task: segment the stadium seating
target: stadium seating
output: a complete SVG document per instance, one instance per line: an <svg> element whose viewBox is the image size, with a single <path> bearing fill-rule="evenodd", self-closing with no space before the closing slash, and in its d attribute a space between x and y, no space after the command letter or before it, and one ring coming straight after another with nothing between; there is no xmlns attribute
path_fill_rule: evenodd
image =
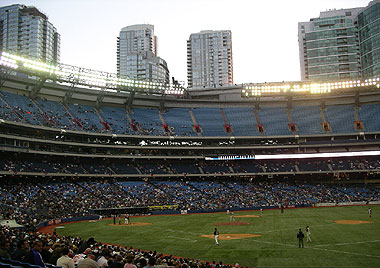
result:
<svg viewBox="0 0 380 268"><path fill-rule="evenodd" d="M100 113L104 121L105 120L111 127L112 133L119 134L130 134L130 122L128 122L128 120L126 116L126 110L122 108L116 107L111 107L103 106Z"/></svg>
<svg viewBox="0 0 380 268"><path fill-rule="evenodd" d="M0 118L7 120L64 129L95 132L101 132L108 131L102 123L102 120L110 126L110 131L116 134L149 135L169 135L163 128L165 122L171 135L178 136L197 136L191 116L191 111L197 124L202 129L201 136L258 136L257 125L254 108L233 107L213 108L206 107L200 108L170 108L162 113L162 120L157 109L145 108L134 108L129 113L129 117L138 128L134 130L128 117L125 108L118 107L102 106L98 110L94 107L82 104L68 104L67 109L59 102L38 98L33 101L26 96L12 93L5 91L0 91ZM328 132L337 134L358 132L354 125L355 121L353 105L334 105L326 106L323 110L318 106L294 106L289 109L285 107L274 107L263 106L256 110L258 118L264 130L263 135L272 136L293 135L288 124L293 123L295 127L295 132L300 135L321 134L327 134L322 125L324 116L329 127ZM371 132L380 130L380 125L377 115L380 111L380 104L362 104L357 110L358 121L363 123L362 131ZM231 126L231 134L225 129L226 125Z"/></svg>
<svg viewBox="0 0 380 268"><path fill-rule="evenodd" d="M324 134L324 131L322 129L322 121L320 113L320 107L318 106L295 106L290 110L293 120L297 127L297 133L300 134Z"/></svg>
<svg viewBox="0 0 380 268"><path fill-rule="evenodd" d="M362 121L364 126L364 130L367 132L378 131L380 131L380 121L378 117L380 113L380 104L362 104L358 110L359 117L361 121Z"/></svg>
<svg viewBox="0 0 380 268"><path fill-rule="evenodd" d="M196 119L197 123L201 126L202 130L202 135L205 136L227 136L227 132L224 129L224 123L221 111L219 108L194 108L192 110Z"/></svg>
<svg viewBox="0 0 380 268"><path fill-rule="evenodd" d="M254 113L252 108L223 108L227 121L232 127L232 135L237 136L252 136L257 135L256 128L256 124L254 116Z"/></svg>
<svg viewBox="0 0 380 268"><path fill-rule="evenodd" d="M155 136L160 135L164 135L164 133L162 129L162 123L158 113L158 110L154 109L139 108L135 108L130 114L131 119L136 123L137 123L140 129L140 134L145 135L153 135Z"/></svg>
<svg viewBox="0 0 380 268"><path fill-rule="evenodd" d="M42 118L39 112L35 106L28 97L22 95L14 94L10 93L6 91L1 91L1 95L2 99L7 103L2 103L2 110L5 111L8 109L8 113L12 119L26 123L30 124L41 125Z"/></svg>
<svg viewBox="0 0 380 268"><path fill-rule="evenodd" d="M58 128L64 129L68 129L73 130L80 129L79 127L73 124L73 120L67 112L64 107L61 103L48 100L39 98L35 101L39 107L45 114L45 116L50 123L50 125L52 125Z"/></svg>
<svg viewBox="0 0 380 268"><path fill-rule="evenodd" d="M190 116L189 109L185 108L171 108L163 114L163 118L164 117L166 122L172 130L172 131L171 135L178 136L196 136L196 132L193 129L193 123Z"/></svg>
<svg viewBox="0 0 380 268"><path fill-rule="evenodd" d="M353 106L347 105L335 105L331 106L327 106L325 116L326 114L326 119L329 124L330 124L332 134L333 133L352 133L356 131L354 127L354 122L355 122Z"/></svg>
<svg viewBox="0 0 380 268"><path fill-rule="evenodd" d="M289 131L288 126L289 120L288 120L286 108L284 107L261 107L258 111L259 116L261 124L264 126L264 131L265 135L271 136L282 135L288 135L293 134Z"/></svg>
<svg viewBox="0 0 380 268"><path fill-rule="evenodd" d="M87 105L79 104L69 104L68 106L73 117L77 120L79 120L75 122L84 130L90 131L93 132L98 132L102 130L103 128L100 122L100 120L96 113L95 108Z"/></svg>

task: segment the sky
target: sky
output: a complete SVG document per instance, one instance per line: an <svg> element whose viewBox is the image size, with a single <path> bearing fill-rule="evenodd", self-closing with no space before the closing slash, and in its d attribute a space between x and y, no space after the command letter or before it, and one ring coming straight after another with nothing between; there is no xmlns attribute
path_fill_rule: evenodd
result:
<svg viewBox="0 0 380 268"><path fill-rule="evenodd" d="M190 35L204 30L232 30L232 47L234 80L234 84L291 81L300 81L299 51L298 44L298 22L303 22L318 17L320 12L332 9L341 9L367 6L370 0L273 0L269 1L245 0L63 0L20 0L16 1L1 0L0 5L23 4L29 6L34 6L47 15L61 36L61 63L108 72L116 73L116 60L117 38L122 28L133 24L152 24L155 28L155 34L158 38L158 56L166 60L171 76L177 80L187 82L187 58L186 43Z"/></svg>

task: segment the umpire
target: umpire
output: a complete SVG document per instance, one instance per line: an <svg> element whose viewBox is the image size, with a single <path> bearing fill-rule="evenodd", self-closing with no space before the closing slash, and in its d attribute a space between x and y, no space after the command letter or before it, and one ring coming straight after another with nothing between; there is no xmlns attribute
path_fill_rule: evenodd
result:
<svg viewBox="0 0 380 268"><path fill-rule="evenodd" d="M301 229L300 228L298 234L297 232L297 236L299 243L299 248L301 248L301 244L303 249L304 247L304 242L303 244L304 235Z"/></svg>

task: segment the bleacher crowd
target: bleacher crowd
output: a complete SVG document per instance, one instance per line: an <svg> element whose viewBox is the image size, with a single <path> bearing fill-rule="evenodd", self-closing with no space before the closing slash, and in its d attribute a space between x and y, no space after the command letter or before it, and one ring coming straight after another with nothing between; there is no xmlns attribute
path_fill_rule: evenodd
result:
<svg viewBox="0 0 380 268"><path fill-rule="evenodd" d="M66 258L74 258L77 268L84 268L90 266L81 266L79 259L86 257L98 260L96 267L125 268L126 263L133 263L138 267L179 267L183 268L218 267L232 267L224 264L202 263L196 260L192 260L163 255L156 252L146 252L139 250L106 245L93 241L84 241L77 237L66 237L60 236L55 233L51 235L33 232L33 226L42 221L52 219L88 215L91 209L100 208L139 206L177 204L179 209L219 209L275 206L279 204L296 205L331 202L380 201L380 189L375 188L336 186L317 184L294 184L286 182L270 181L207 181L118 181L114 180L86 181L66 181L57 179L48 182L28 181L9 182L0 186L1 212L3 218L12 219L25 226L28 232L3 226L0 233L0 257L33 263L30 252L37 240L42 242L41 254L44 263L57 264L57 260L66 254ZM103 258L106 264L98 262Z"/></svg>
<svg viewBox="0 0 380 268"><path fill-rule="evenodd" d="M84 240L79 237L61 236L54 232L50 234L35 232L26 232L20 229L5 227L7 226L0 226L0 263L1 267L7 267L11 268L15 267L34 268L46 267L47 268L150 268L165 268L169 267L178 268L231 268L231 265L225 265L220 262L202 262L198 260L176 257L171 255L167 255L154 251L145 251L128 247L102 244L91 238Z"/></svg>
<svg viewBox="0 0 380 268"><path fill-rule="evenodd" d="M67 158L61 157L41 156L37 158L21 158L17 155L9 155L5 158L0 160L0 171L8 171L17 174L21 172L29 172L45 174L50 173L75 174L97 174L102 175L125 174L144 174L148 175L155 174L213 174L278 173L284 172L293 173L298 172L321 171L330 172L339 171L343 172L350 171L373 171L380 170L380 159L377 157L333 158L327 160L315 159L285 160L273 160L259 161L255 160L233 161L209 161L192 159L184 160L156 160L145 161L115 160L109 159L102 161L91 159L85 160L73 157Z"/></svg>
<svg viewBox="0 0 380 268"><path fill-rule="evenodd" d="M275 206L282 204L291 206L298 205L308 205L318 203L331 203L361 201L380 201L380 189L376 188L315 184L296 184L288 182L244 180L227 181L192 180L158 181L145 179L141 181L121 181L109 179L85 181L73 178L74 179L55 179L48 181L19 180L13 183L9 182L0 185L0 208L4 217L17 220L20 224L30 227L40 222L58 218L68 218L88 215L93 209L106 208L171 205L176 205L177 209L196 210L218 210L232 208L239 209L243 208Z"/></svg>

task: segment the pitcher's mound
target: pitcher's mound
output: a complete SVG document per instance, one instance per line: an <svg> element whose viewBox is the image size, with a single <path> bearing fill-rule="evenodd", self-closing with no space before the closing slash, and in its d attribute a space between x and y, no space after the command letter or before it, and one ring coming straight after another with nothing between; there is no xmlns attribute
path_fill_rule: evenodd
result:
<svg viewBox="0 0 380 268"><path fill-rule="evenodd" d="M220 234L218 239L221 240L228 240L239 239L255 237L259 237L262 235L254 234ZM214 239L214 235L201 235L201 237L205 237L207 238Z"/></svg>
<svg viewBox="0 0 380 268"><path fill-rule="evenodd" d="M338 220L333 222L336 222L334 223L341 224L362 224L373 223L373 221L369 221L353 220Z"/></svg>
<svg viewBox="0 0 380 268"><path fill-rule="evenodd" d="M219 223L214 223L214 225L219 226L223 225L230 226L236 226L243 225L247 225L250 223L244 222L221 222Z"/></svg>
<svg viewBox="0 0 380 268"><path fill-rule="evenodd" d="M237 218L258 218L262 216L254 215L242 215L240 216L234 216Z"/></svg>
<svg viewBox="0 0 380 268"><path fill-rule="evenodd" d="M152 223L144 222L135 222L133 223L127 224L121 223L123 224L107 224L110 226L127 226L125 227L132 226L143 226L152 225Z"/></svg>

